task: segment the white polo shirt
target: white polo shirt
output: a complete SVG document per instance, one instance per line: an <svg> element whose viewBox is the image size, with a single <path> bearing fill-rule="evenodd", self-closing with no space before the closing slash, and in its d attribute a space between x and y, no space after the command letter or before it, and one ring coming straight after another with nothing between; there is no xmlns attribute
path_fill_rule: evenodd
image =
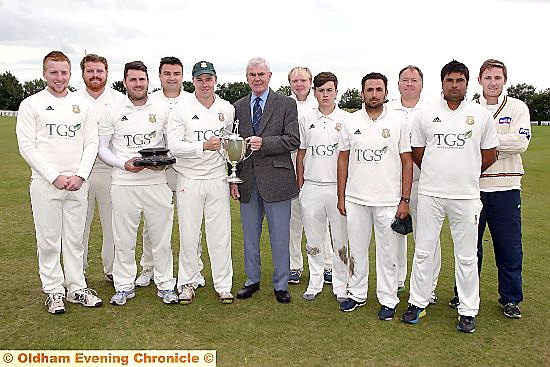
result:
<svg viewBox="0 0 550 367"><path fill-rule="evenodd" d="M98 146L98 128L95 115L91 104L75 93L70 92L64 97L56 97L45 89L21 101L17 118L16 132L20 151L22 156L32 168L32 178L43 178L51 183L60 175L70 176L75 175L87 179L97 154Z"/></svg>
<svg viewBox="0 0 550 367"><path fill-rule="evenodd" d="M318 184L336 184L337 180L338 141L340 135L340 131L349 113L337 107L328 115L324 115L317 109L313 109L301 116L299 120L300 142L300 149L306 150L304 158L304 180L310 182Z"/></svg>
<svg viewBox="0 0 550 367"><path fill-rule="evenodd" d="M168 108L172 111L173 107L179 104L184 104L189 98L194 97L194 94L187 92L182 89L178 97L171 98L165 96L163 91L161 89L151 93L149 96L151 103L163 103L167 104Z"/></svg>
<svg viewBox="0 0 550 367"><path fill-rule="evenodd" d="M235 114L234 107L229 103L216 95L213 105L207 108L199 102L194 95L186 100L185 105L179 104L174 107L170 114L168 125L168 141L171 153L177 160L174 168L186 178L205 179L227 176L227 164L220 151L203 151L203 143L213 136L220 136L224 130L231 132Z"/></svg>
<svg viewBox="0 0 550 367"><path fill-rule="evenodd" d="M123 103L109 109L100 123L99 135L112 135L111 139L112 153L125 162L134 157L141 157L139 150L154 147L166 147L165 139L168 110L164 104L152 103L148 100L144 106L135 106L127 97ZM112 185L149 185L166 183L166 175L164 171L154 171L147 168L135 173L112 167Z"/></svg>
<svg viewBox="0 0 550 367"><path fill-rule="evenodd" d="M99 121L106 112L109 106L115 106L123 103L126 98L124 94L121 93L110 87L106 87L102 94L96 99L91 96L86 90L86 88L81 89L75 92L75 93L79 95L88 101L93 107L94 111L99 123ZM106 164L98 158L96 158L93 168L93 172L111 172L111 167Z"/></svg>
<svg viewBox="0 0 550 367"><path fill-rule="evenodd" d="M418 189L419 194L452 199L474 199L480 197L479 179L481 172L481 149L488 149L495 148L499 143L490 112L484 107L464 99L456 110L451 110L443 97L437 102L428 104L414 116L411 146L416 147L425 147Z"/></svg>
<svg viewBox="0 0 550 367"><path fill-rule="evenodd" d="M401 197L401 182L402 170L400 153L411 152L409 125L403 121L400 115L384 105L382 114L375 120L370 118L364 108L351 114L342 127L338 150L343 151L349 150L349 158L348 175L346 189L346 200L362 205L375 206L393 206L398 205Z"/></svg>
<svg viewBox="0 0 550 367"><path fill-rule="evenodd" d="M422 97L421 97L415 106L411 108L403 106L400 99L393 101L389 103L388 107L394 110L399 113L404 120L406 120L410 127L412 127L412 122L414 114L422 108L425 103ZM413 163L413 182L418 182L420 175L420 169Z"/></svg>

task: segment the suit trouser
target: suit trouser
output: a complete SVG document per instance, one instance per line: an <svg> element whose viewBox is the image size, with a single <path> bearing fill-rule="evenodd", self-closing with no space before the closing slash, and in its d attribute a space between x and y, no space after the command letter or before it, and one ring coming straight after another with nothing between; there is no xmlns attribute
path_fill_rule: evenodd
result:
<svg viewBox="0 0 550 367"><path fill-rule="evenodd" d="M325 249L325 241L328 231L326 224L328 219L334 243L333 258L332 285L333 293L339 297L345 297L348 277L348 255L346 218L340 214L337 208L337 195L336 184L328 185L316 185L306 181L302 187L300 193L300 202L302 209L302 217L307 240L307 252L309 268L309 282L306 292L316 294L321 292L324 282L324 266L323 261L326 256Z"/></svg>
<svg viewBox="0 0 550 367"><path fill-rule="evenodd" d="M391 229L391 225L397 210L397 206L369 206L357 204L346 200L347 222L347 228L349 239L350 258L349 263L350 274L348 282L348 296L358 302L366 301L368 292L369 258L368 252L373 226L375 235L376 251L376 280L377 288L376 292L379 303L393 309L399 302L397 295L397 284L398 280L397 265L397 238L398 234Z"/></svg>
<svg viewBox="0 0 550 367"><path fill-rule="evenodd" d="M480 216L478 238L478 247L477 251L479 273L481 270L483 251L483 232L488 224L492 240L498 274L498 283L499 303L504 304L511 302L518 303L523 300L522 285L522 256L521 204L520 189L494 192L481 192L481 199L483 206Z"/></svg>
<svg viewBox="0 0 550 367"><path fill-rule="evenodd" d="M65 286L69 293L87 287L83 271L83 257L84 251L82 243L87 207L87 196L89 188L88 182L84 182L78 191L59 190L54 185L40 178L32 180L30 186L30 195L36 234L39 272L44 293L60 293L65 294ZM63 270L61 266L61 253L63 257Z"/></svg>
<svg viewBox="0 0 550 367"><path fill-rule="evenodd" d="M455 278L460 302L458 313L465 316L476 316L479 309L479 280L476 257L479 215L482 205L480 199L452 199L440 198L418 194L418 218L416 242L410 285L410 294L409 303L419 307L424 308L428 305L433 283L433 270L434 254L445 216L448 218L454 245L455 267Z"/></svg>
<svg viewBox="0 0 550 367"><path fill-rule="evenodd" d="M88 247L91 225L93 220L95 209L95 203L97 201L102 232L102 249L101 253L103 266L103 270L105 274L111 274L112 272L114 257L114 243L112 227L112 207L110 194L111 180L111 171L92 171L88 179L89 187L87 214L83 239L84 253L84 269L88 268Z"/></svg>
<svg viewBox="0 0 550 367"><path fill-rule="evenodd" d="M170 241L172 229L173 215L172 192L166 184L157 184L153 185L134 185L130 186L118 185L112 185L111 194L113 209L113 230L115 245L115 256L113 270L114 287L118 291L128 291L134 288L134 280L136 276L137 268L135 258L136 239L142 212L144 216L144 226L148 227L151 244L154 268L154 281L159 290L166 290L173 289L175 285L175 279L173 275L173 262L171 245Z"/></svg>
<svg viewBox="0 0 550 367"><path fill-rule="evenodd" d="M248 278L244 285L248 285L260 282L261 278L260 243L260 239L262 231L262 224L264 216L267 218L274 270L272 279L273 285L275 290L287 290L290 266L289 253L290 221L290 199L276 202L266 202L260 195L254 182L250 198L248 203L240 202L240 208L241 220L244 238L244 268Z"/></svg>
<svg viewBox="0 0 550 367"><path fill-rule="evenodd" d="M177 205L179 221L180 245L178 272L178 290L185 285L199 283L200 271L198 265L197 238L200 234L202 220L204 215L207 248L211 262L212 275L214 287L217 292L231 291L233 273L231 255L231 223L229 185L224 181L224 177L198 180L185 178L178 173L177 201L181 204Z"/></svg>
<svg viewBox="0 0 550 367"><path fill-rule="evenodd" d="M417 228L417 222L418 192L418 181L413 181L411 193L411 198L409 206L409 212L411 216L413 225L413 238L416 238ZM434 255L433 270L433 274L432 291L435 291L437 285L441 267L441 250L440 237L438 239ZM406 262L405 265L406 268Z"/></svg>

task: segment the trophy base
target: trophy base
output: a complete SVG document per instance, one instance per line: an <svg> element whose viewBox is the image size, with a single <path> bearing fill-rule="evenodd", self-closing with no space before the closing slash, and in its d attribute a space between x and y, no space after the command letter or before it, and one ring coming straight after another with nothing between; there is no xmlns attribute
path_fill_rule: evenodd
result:
<svg viewBox="0 0 550 367"><path fill-rule="evenodd" d="M148 157L135 160L133 163L134 166L141 166L146 167L151 166L156 167L163 166L167 166L176 163L176 158L172 157L160 156L154 156L152 157Z"/></svg>
<svg viewBox="0 0 550 367"><path fill-rule="evenodd" d="M244 182L243 180L237 177L227 177L226 180L226 182L231 183L235 183L239 184Z"/></svg>

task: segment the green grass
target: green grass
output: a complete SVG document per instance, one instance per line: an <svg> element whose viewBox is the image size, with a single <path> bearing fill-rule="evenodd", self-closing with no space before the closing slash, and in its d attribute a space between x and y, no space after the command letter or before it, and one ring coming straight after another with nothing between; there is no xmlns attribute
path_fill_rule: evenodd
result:
<svg viewBox="0 0 550 367"><path fill-rule="evenodd" d="M374 249L371 245L371 278L367 305L351 313L342 313L327 287L315 302L305 302L300 296L306 288L307 274L301 284L289 286L293 301L288 306L275 303L271 285L271 256L265 235L262 240L263 260L262 289L250 299L226 305L218 304L211 282L208 259L204 248L206 287L198 290L196 300L190 305L164 306L156 296L154 286L137 290L137 296L124 307L114 307L108 304L98 309L88 309L68 303L66 314L54 316L46 312L38 274L33 222L28 193L30 169L17 152L14 118L0 118L0 155L4 161L0 181L0 292L2 299L0 310L0 349L216 349L219 366L316 366L339 365L346 366L387 365L484 365L489 366L550 365L549 307L550 281L548 262L550 256L548 214L550 203L548 191L550 142L550 127L535 127L531 147L523 156L527 174L523 181L524 283L525 300L522 304L523 319L511 320L504 317L497 302L496 275L490 240L486 238L486 254L481 281L481 306L476 333L469 336L455 331L456 311L445 305L451 296L454 281L452 249L448 228L443 231L443 264L438 288L439 304L429 307L427 316L416 326L406 325L395 319L389 322L381 322L375 317L379 307L375 294ZM113 293L112 285L103 280L100 256L101 235L97 218L93 224L90 246L90 266L87 276L89 286L95 289L106 303ZM233 203L233 244L234 290L238 290L245 279L243 268L243 245L237 206ZM400 293L399 315L406 309L407 296ZM178 244L178 235L175 227L173 243ZM414 251L410 242L409 255Z"/></svg>

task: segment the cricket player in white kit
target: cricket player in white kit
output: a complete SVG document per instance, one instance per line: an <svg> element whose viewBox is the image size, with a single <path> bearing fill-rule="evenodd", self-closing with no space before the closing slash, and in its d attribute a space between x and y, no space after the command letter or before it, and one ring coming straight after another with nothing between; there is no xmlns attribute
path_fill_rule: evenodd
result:
<svg viewBox="0 0 550 367"><path fill-rule="evenodd" d="M234 298L231 293L233 273L231 255L231 223L229 185L226 180L227 172L227 164L220 151L221 147L220 137L224 131L231 131L234 119L234 108L230 103L216 96L214 92L217 81L215 68L211 62L201 61L193 65L192 76L196 90L184 106L179 104L171 112L168 125L168 141L171 152L177 159L175 168L178 173L177 194L180 241L180 246L177 287L180 294L179 299L182 304L190 304L195 296L195 289L201 277L198 265L197 239L200 234L201 225L204 216L207 247L211 262L213 284L221 303L232 303Z"/></svg>
<svg viewBox="0 0 550 367"><path fill-rule="evenodd" d="M296 66L289 71L288 80L291 90L291 97L296 101L299 119L312 110L317 110L318 106L318 102L311 92L312 82L313 77L309 68L301 66ZM290 264L289 283L298 284L303 271L302 238L303 226L301 207L298 197L291 199L290 241ZM332 245L327 221L327 227L324 250L324 272L323 276L325 283L332 283ZM296 170L296 160L297 150L290 153L295 168Z"/></svg>
<svg viewBox="0 0 550 367"><path fill-rule="evenodd" d="M97 200L103 240L101 253L104 273L106 280L113 282L112 273L114 258L114 242L112 228L112 209L110 193L111 181L111 167L96 157L88 182L90 187L88 195L88 207L83 241L84 251L84 271L88 266L88 246L91 226ZM84 82L86 87L76 92L91 103L98 121L105 114L108 107L121 104L125 99L123 94L111 88L106 87L108 76L108 62L104 57L93 54L87 54L81 61L80 65Z"/></svg>
<svg viewBox="0 0 550 367"><path fill-rule="evenodd" d="M32 169L30 188L30 195L36 234L39 271L43 290L48 296L46 303L49 313L57 314L66 312L63 301L66 287L68 301L90 307L100 306L102 302L86 284L83 268L83 257L84 251L82 243L87 205L88 183L85 181L89 175L98 150L97 124L92 106L84 99L67 89L71 74L70 60L61 51L52 51L43 58L43 75L47 83L47 88L23 100L20 106L17 118L16 131L20 153ZM63 256L63 270L61 266L61 252Z"/></svg>
<svg viewBox="0 0 550 367"><path fill-rule="evenodd" d="M154 92L149 95L150 103L158 103L165 104L170 111L178 104L185 104L186 100L190 98L191 94L183 90L183 63L176 57L168 56L161 58L159 66L159 77L161 84L161 89ZM143 252L140 260L140 264L142 268L140 275L136 278L135 285L141 287L148 287L154 275L153 266L152 249L147 227L143 228ZM177 177L175 169L172 167L166 168L167 182L169 187L175 194ZM198 245L199 268L202 270L203 264L200 258L202 250L200 235L197 241ZM201 274L198 280L198 286L205 286L205 281Z"/></svg>
<svg viewBox="0 0 550 367"><path fill-rule="evenodd" d="M167 304L178 303L174 289L173 262L170 240L173 218L172 192L167 185L165 171L135 166L134 162L139 156L138 151L145 148L164 147L168 111L164 105L148 103L147 93L148 85L147 67L140 61L126 63L124 71L124 83L129 97L124 104L111 108L100 123L99 133L100 139L99 156L104 162L113 167L111 193L113 209L113 230L115 245L115 259L113 269L113 276L116 293L109 302L114 305L124 305L128 299L135 296L134 285L137 269L135 258L135 251L137 232L142 212L151 240L154 268L154 280L158 290L157 295Z"/></svg>
<svg viewBox="0 0 550 367"><path fill-rule="evenodd" d="M399 73L398 89L400 93L400 99L392 102L388 107L401 114L404 121L411 126L412 117L414 113L422 108L424 101L421 95L423 87L423 73L417 66L409 65L402 69ZM400 235L398 245L398 291L403 291L405 288L405 283L407 275L407 236ZM420 175L420 169L415 165L413 165L413 178L409 208L413 224L413 238L416 234L418 191L418 182ZM441 251L439 241L434 256L433 290L430 299L430 304L435 304L437 300L435 289L437 285L441 264Z"/></svg>
<svg viewBox="0 0 550 367"><path fill-rule="evenodd" d="M341 129L341 137L338 146L339 153L337 178L338 182L338 208L342 215L347 215L347 226L349 239L350 257L349 262L348 299L340 304L340 310L349 312L366 303L368 288L369 265L368 251L373 225L375 234L376 254L377 297L381 306L378 315L379 320L391 320L395 313L395 308L399 301L397 294L398 273L397 268L397 243L399 235L391 229L391 223L396 218L404 218L408 213L412 176L412 162L409 125L403 122L400 115L385 106L384 102L387 96L387 78L379 73L369 73L362 80L362 93L364 108L350 115Z"/></svg>
<svg viewBox="0 0 550 367"><path fill-rule="evenodd" d="M480 174L496 160L497 137L490 113L484 107L465 99L469 76L469 71L465 65L454 60L443 67L441 77L443 94L440 101L426 106L414 118L412 132L413 160L421 169L418 191L418 218L415 250L410 285L409 308L402 316L402 322L415 324L425 313L425 308L429 302L432 286L434 253L445 216L448 217L454 244L455 266L455 275L458 293L460 298L458 330L464 332L475 332L475 318L479 309L479 281L476 257L479 215L482 208L480 197L479 180Z"/></svg>
<svg viewBox="0 0 550 367"><path fill-rule="evenodd" d="M340 130L348 113L338 108L335 103L338 81L335 75L329 72L323 72L315 76L313 82L314 95L318 102L319 107L299 116L300 140L296 163L298 187L301 189L299 198L303 222L307 240L307 249L309 269L309 284L302 298L312 300L322 291L324 279L324 271L325 247L327 235L327 219L330 224L334 244L332 264L332 284L333 292L340 302L347 298L346 289L348 274L347 260L348 256L346 218L337 210L337 179L336 175L338 154L337 148Z"/></svg>

